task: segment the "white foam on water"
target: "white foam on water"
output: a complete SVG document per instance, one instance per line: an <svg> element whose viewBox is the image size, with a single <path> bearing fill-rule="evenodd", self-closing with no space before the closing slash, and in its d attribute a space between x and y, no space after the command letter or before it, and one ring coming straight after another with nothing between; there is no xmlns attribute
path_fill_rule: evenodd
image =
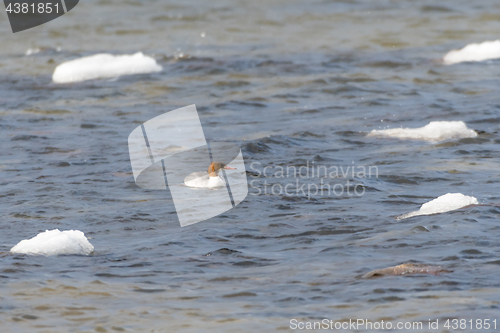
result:
<svg viewBox="0 0 500 333"><path fill-rule="evenodd" d="M500 58L500 39L495 41L488 41L481 43L475 43L469 44L463 48L458 50L453 50L447 53L443 58L444 64L449 65L464 62L481 61Z"/></svg>
<svg viewBox="0 0 500 333"><path fill-rule="evenodd" d="M425 215L429 215L447 212L462 208L471 205L475 204L479 204L477 199L471 196L467 196L460 193L448 193L422 205L418 211L411 212L397 217L398 220L416 216Z"/></svg>
<svg viewBox="0 0 500 333"><path fill-rule="evenodd" d="M60 231L57 229L45 231L30 239L23 240L13 247L9 252L33 255L42 255L46 256L61 255L88 255L94 251L94 247L92 245L87 239L82 231L76 230Z"/></svg>
<svg viewBox="0 0 500 333"><path fill-rule="evenodd" d="M421 128L399 128L383 130L373 130L366 136L385 137L404 139L422 140L434 142L442 141L451 139L470 138L478 136L474 130L467 128L466 124L462 121L434 121Z"/></svg>
<svg viewBox="0 0 500 333"><path fill-rule="evenodd" d="M126 55L98 54L76 59L62 63L55 68L52 78L55 83L68 83L103 78L112 78L124 75L139 74L158 72L162 70L162 66L158 65L155 59L149 56L145 56L141 51L132 55Z"/></svg>

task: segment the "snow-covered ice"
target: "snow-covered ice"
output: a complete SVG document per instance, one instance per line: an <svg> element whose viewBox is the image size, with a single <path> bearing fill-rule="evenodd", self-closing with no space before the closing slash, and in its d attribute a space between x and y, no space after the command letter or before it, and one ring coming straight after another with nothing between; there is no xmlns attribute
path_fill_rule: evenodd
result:
<svg viewBox="0 0 500 333"><path fill-rule="evenodd" d="M145 56L141 51L132 55L127 55L97 54L90 56L80 58L65 62L57 66L54 71L52 78L55 83L68 83L103 78L112 78L124 75L139 74L157 72L162 70L161 66L157 64L156 60L149 56Z"/></svg>
<svg viewBox="0 0 500 333"><path fill-rule="evenodd" d="M423 140L434 142L442 141L450 139L470 138L478 136L474 130L467 128L466 124L462 121L434 121L423 127L417 128L398 128L382 130L372 130L367 136L384 137L389 137L403 139Z"/></svg>
<svg viewBox="0 0 500 333"><path fill-rule="evenodd" d="M416 211L401 215L397 217L398 220L416 216L425 215L429 215L447 212L462 208L463 207L475 204L479 204L476 198L471 196L467 196L460 193L447 193L447 194L440 196L437 198L422 205L420 209Z"/></svg>
<svg viewBox="0 0 500 333"><path fill-rule="evenodd" d="M481 43L475 43L469 44L463 48L458 50L453 50L449 52L444 56L443 60L446 65L456 64L462 62L481 61L500 58L500 39L495 41L488 41Z"/></svg>
<svg viewBox="0 0 500 333"><path fill-rule="evenodd" d="M46 256L61 255L88 255L94 251L94 247L92 245L87 239L82 231L75 230L61 231L55 229L45 231L30 239L23 240L13 247L9 252L33 255L42 255Z"/></svg>

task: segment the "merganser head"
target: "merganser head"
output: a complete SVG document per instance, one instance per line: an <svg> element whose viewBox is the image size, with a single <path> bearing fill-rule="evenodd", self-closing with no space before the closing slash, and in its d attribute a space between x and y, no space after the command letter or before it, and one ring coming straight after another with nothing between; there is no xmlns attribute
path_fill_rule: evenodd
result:
<svg viewBox="0 0 500 333"><path fill-rule="evenodd" d="M221 162L212 162L209 167L208 169L208 173L210 177L218 177L218 173L220 169L237 169L235 168L229 167L225 164Z"/></svg>

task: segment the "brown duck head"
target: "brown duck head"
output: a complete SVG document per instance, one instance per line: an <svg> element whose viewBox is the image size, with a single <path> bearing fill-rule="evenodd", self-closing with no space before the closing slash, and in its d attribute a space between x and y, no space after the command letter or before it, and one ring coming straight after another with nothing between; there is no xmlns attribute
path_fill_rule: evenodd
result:
<svg viewBox="0 0 500 333"><path fill-rule="evenodd" d="M220 169L237 169L235 168L229 167L225 164L221 162L212 162L209 167L208 169L208 173L210 177L217 177Z"/></svg>

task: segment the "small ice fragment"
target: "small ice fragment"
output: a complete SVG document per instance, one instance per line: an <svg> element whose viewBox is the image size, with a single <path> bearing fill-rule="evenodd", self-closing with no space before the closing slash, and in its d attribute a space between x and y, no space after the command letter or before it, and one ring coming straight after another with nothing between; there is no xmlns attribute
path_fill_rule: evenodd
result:
<svg viewBox="0 0 500 333"><path fill-rule="evenodd" d="M39 53L41 51L40 48L35 48L33 49L31 48L27 50L25 54L27 56Z"/></svg>
<svg viewBox="0 0 500 333"><path fill-rule="evenodd" d="M444 64L449 65L458 63L462 62L481 61L500 58L500 39L495 41L488 41L481 43L475 43L469 44L463 48L458 50L453 50L447 53L443 58Z"/></svg>
<svg viewBox="0 0 500 333"><path fill-rule="evenodd" d="M398 128L382 130L373 130L366 136L385 137L390 137L402 139L425 140L425 141L436 142L451 139L470 138L478 136L474 130L467 128L466 124L462 121L432 121L428 125L418 128Z"/></svg>
<svg viewBox="0 0 500 333"><path fill-rule="evenodd" d="M437 198L422 205L419 210L398 216L396 219L400 220L416 216L425 215L429 215L447 212L455 210L471 205L475 205L479 204L477 199L471 196L467 196L460 193L448 193Z"/></svg>
<svg viewBox="0 0 500 333"><path fill-rule="evenodd" d="M57 83L68 83L103 78L113 78L125 75L151 73L161 71L162 67L152 57L146 56L141 52L130 55L124 55L100 54L84 57L65 62L57 66L52 77L53 81Z"/></svg>
<svg viewBox="0 0 500 333"><path fill-rule="evenodd" d="M42 255L46 256L61 255L88 255L94 251L94 247L92 245L87 239L82 231L75 230L61 231L55 229L45 231L30 239L23 240L13 247L9 252L33 255Z"/></svg>

